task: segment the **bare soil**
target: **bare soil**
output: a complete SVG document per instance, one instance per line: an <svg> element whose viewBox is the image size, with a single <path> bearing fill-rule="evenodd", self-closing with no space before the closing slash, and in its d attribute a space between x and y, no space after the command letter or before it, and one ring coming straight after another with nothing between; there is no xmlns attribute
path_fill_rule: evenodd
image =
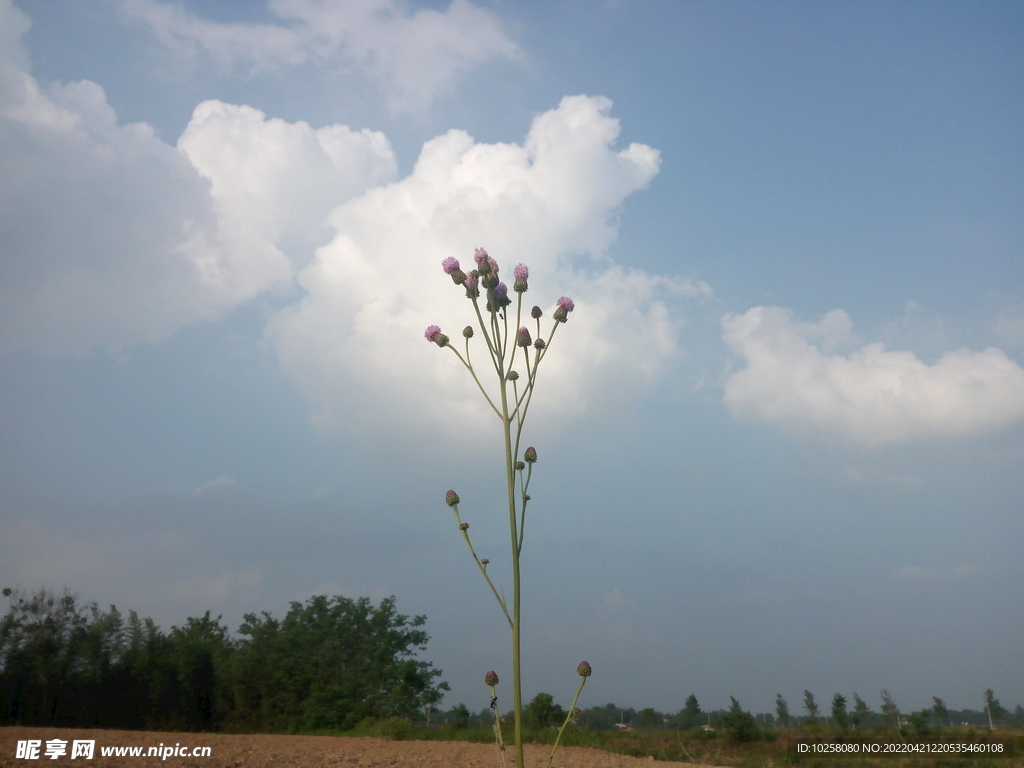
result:
<svg viewBox="0 0 1024 768"><path fill-rule="evenodd" d="M161 763L178 768L189 766L216 768L298 766L302 768L337 766L354 768L500 768L501 760L494 745L458 742L394 741L371 738L310 736L173 733L61 728L0 727L0 766L62 765L99 766L156 765ZM558 768L635 768L654 765L653 758L640 758L617 755L589 748L560 747L553 765ZM101 757L101 747L144 747L161 746L211 747L210 757ZM527 744L525 748L527 767L544 768L551 748L543 745ZM74 739L91 739L96 741L93 760L70 759L71 745ZM41 739L40 760L16 759L17 741ZM45 757L46 740L67 740L67 754L56 759ZM514 751L506 751L506 764L514 767ZM659 763L668 766L693 766L689 763Z"/></svg>

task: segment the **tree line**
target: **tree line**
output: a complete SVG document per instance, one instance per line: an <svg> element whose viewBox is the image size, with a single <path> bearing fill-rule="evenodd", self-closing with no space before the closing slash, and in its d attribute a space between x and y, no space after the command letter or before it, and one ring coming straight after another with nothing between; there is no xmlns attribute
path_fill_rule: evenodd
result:
<svg viewBox="0 0 1024 768"><path fill-rule="evenodd" d="M903 714L887 690L881 692L879 710L873 710L863 698L854 692L852 707L843 695L835 693L829 711L823 712L811 691L804 691L802 708L806 714L791 713L788 702L778 693L774 712L754 714L745 710L737 699L731 696L729 708L704 711L693 693L686 699L684 707L676 712L663 712L650 708L637 709L612 703L583 710L573 721L576 726L591 730L608 731L620 729L685 731L690 730L722 731L737 741L751 741L766 737L780 729L792 728L833 729L840 731L892 730L917 736L926 735L935 729L952 726L984 727L1007 726L1024 727L1024 707L1018 705L1012 713L1003 707L990 688L980 698L983 707L978 710L949 710L941 698L933 696L933 707ZM564 719L566 713L550 694L541 692L526 707L524 713L527 726L534 729L557 727ZM474 714L462 703L444 712L438 711L433 715L435 724L461 728L488 725L494 716L488 708Z"/></svg>
<svg viewBox="0 0 1024 768"><path fill-rule="evenodd" d="M126 619L113 604L105 611L67 591L60 595L44 590L31 594L3 589L11 605L0 623L0 724L183 730L231 730L287 732L327 729L348 729L367 719L416 716L441 700L449 685L439 680L441 672L416 656L426 648L425 616L410 617L397 613L394 596L374 604L367 598L314 596L304 603L293 602L283 620L266 613L246 615L236 637L208 612L164 633L153 621L130 610Z"/></svg>

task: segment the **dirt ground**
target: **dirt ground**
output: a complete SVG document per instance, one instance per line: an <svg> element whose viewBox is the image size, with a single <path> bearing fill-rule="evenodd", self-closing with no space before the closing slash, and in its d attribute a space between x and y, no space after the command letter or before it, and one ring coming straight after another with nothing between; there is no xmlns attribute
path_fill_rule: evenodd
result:
<svg viewBox="0 0 1024 768"><path fill-rule="evenodd" d="M392 741L370 738L303 736L171 733L55 728L0 727L0 766L61 765L113 766L165 764L177 768L192 766L215 768L298 766L302 768L337 766L354 768L500 768L501 762L494 745L452 742ZM654 760L615 755L590 748L560 747L554 762L555 768L635 768L654 765ZM160 757L100 756L103 747L152 747L176 747L211 747L209 757L176 756ZM527 744L526 757L528 768L544 768L550 751L548 746ZM71 760L72 742L76 740L95 740L94 757L90 760L79 757ZM18 740L42 741L38 759L16 758ZM67 754L53 759L46 756L46 741L54 739L67 741ZM511 750L505 753L508 766L514 766L514 754ZM667 766L692 766L688 763L658 763Z"/></svg>

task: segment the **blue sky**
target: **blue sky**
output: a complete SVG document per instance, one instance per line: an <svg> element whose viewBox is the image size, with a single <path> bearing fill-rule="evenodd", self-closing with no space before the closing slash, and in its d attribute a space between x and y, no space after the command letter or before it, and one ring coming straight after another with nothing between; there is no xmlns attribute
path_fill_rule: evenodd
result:
<svg viewBox="0 0 1024 768"><path fill-rule="evenodd" d="M568 699L581 657L595 666L585 701L678 710L692 692L706 709L727 705L730 694L755 711L770 711L779 692L797 709L805 688L824 700L856 692L876 706L883 687L908 711L942 696L951 708L978 707L986 687L1011 707L1024 701L1021 659L1024 516L1024 99L1024 9L1017 3L507 3L279 0L270 3L133 0L61 4L0 1L0 581L5 586L72 588L86 598L151 615L166 628L209 609L235 628L246 611L285 611L289 602L323 592L397 598L401 611L428 614L429 657L454 687L446 703L485 707L482 671L508 667L507 636L443 503L444 490L457 487L483 556L506 568L499 433L452 358L422 341L428 323L455 330L473 319L439 264L485 246L506 271L521 260L531 267L530 299L545 307L570 294L578 306L557 340L525 439L539 449L525 554L525 689Z"/></svg>

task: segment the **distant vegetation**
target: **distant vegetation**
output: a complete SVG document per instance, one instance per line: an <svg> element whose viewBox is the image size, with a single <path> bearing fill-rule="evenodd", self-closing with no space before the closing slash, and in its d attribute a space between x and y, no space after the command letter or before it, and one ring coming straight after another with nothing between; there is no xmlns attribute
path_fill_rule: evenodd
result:
<svg viewBox="0 0 1024 768"><path fill-rule="evenodd" d="M426 648L425 617L398 615L393 597L374 605L367 599L318 596L292 606L281 620L267 613L247 615L236 636L208 613L166 633L131 610L126 620L113 605L106 612L67 593L57 595L43 590L30 596L3 590L11 605L0 623L0 724L149 729L327 733L345 733L401 739L454 739L491 742L493 715L487 707L472 712L463 702L446 709L437 708L448 686L438 680L440 672L415 655ZM836 692L826 706L819 705L812 692L805 690L798 714L777 694L774 712L750 713L732 696L729 708L705 711L692 693L677 712L639 709L609 703L582 710L564 736L564 744L591 746L627 754L742 766L785 761L786 737L892 734L895 738L972 738L993 728L1019 736L1024 723L1024 706L1009 712L989 689L979 696L979 709L951 710L936 696L931 707L904 714L887 690L879 693L877 711L855 691L849 698ZM524 707L525 740L550 743L566 713L550 694L540 693Z"/></svg>
<svg viewBox="0 0 1024 768"><path fill-rule="evenodd" d="M236 639L220 621L207 613L165 633L151 621L129 611L127 621L113 605L105 612L94 603L81 604L73 594L42 591L27 596L4 589L11 606L0 623L0 724L42 725L140 729L271 731L287 732L350 728L367 719L415 716L440 700L448 684L435 681L441 672L414 656L428 642L423 615L411 618L397 613L393 596L375 606L367 599L315 596L303 604L295 602L282 620L265 613L247 615Z"/></svg>

